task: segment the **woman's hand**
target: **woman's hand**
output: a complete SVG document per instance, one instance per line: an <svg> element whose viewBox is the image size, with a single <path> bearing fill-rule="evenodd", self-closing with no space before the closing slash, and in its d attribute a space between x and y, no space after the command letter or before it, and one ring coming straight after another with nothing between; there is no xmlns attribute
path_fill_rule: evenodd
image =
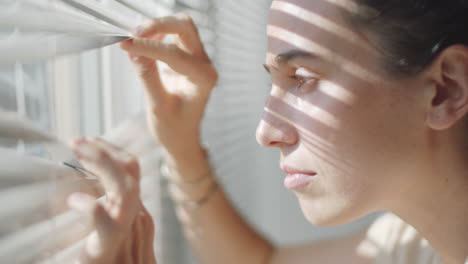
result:
<svg viewBox="0 0 468 264"><path fill-rule="evenodd" d="M70 206L91 219L96 230L88 238L79 260L79 264L105 264L114 263L137 264L152 264L156 263L153 250L154 230L153 220L141 202L139 189L140 173L137 159L128 153L98 138L88 140L81 138L73 142L73 150L85 169L97 176L104 188L106 199L105 203L96 202L96 198L82 193L76 193L71 195L68 200Z"/></svg>
<svg viewBox="0 0 468 264"><path fill-rule="evenodd" d="M134 33L136 37L122 43L121 48L127 51L145 88L147 101L149 125L155 138L161 143L172 156L176 157L200 150L200 124L211 90L216 84L218 75L205 51L200 39L196 26L190 17L184 14L177 15L151 20L136 29ZM166 35L174 35L176 44L167 44L161 42ZM156 64L155 61L162 61L169 66L164 69Z"/></svg>

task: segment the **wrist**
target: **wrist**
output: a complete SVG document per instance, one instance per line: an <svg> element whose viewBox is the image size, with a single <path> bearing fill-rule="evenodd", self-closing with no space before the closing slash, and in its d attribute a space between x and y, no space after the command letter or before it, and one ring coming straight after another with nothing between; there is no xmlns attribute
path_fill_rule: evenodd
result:
<svg viewBox="0 0 468 264"><path fill-rule="evenodd" d="M189 157L198 155L205 150L204 149L198 136L178 136L179 139L171 141L171 144L163 144L165 147L166 157L176 160L180 160L189 158Z"/></svg>
<svg viewBox="0 0 468 264"><path fill-rule="evenodd" d="M194 182L198 181L202 177L210 173L211 169L209 163L208 156L206 150L202 146L198 144L198 146L194 147L187 148L186 151L177 153L166 151L165 154L165 161L168 166L173 170L175 178L181 181Z"/></svg>
<svg viewBox="0 0 468 264"><path fill-rule="evenodd" d="M166 152L166 157L161 161L160 166L161 175L167 179L170 194L176 205L192 209L200 208L210 200L213 195L218 191L220 187L214 177L210 166L208 154L206 150L200 147L198 151L191 153L190 156L182 158L179 155L177 158Z"/></svg>

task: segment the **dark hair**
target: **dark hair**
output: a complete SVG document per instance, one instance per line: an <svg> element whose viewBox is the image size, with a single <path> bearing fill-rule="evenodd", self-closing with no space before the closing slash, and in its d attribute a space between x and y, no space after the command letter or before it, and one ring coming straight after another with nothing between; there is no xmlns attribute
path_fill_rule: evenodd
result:
<svg viewBox="0 0 468 264"><path fill-rule="evenodd" d="M355 0L360 7L359 15L351 19L354 23L358 23L371 33L375 33L380 41L377 44L384 56L385 66L393 72L403 74L412 74L420 72L430 65L440 52L452 45L457 44L468 45L468 0Z"/></svg>

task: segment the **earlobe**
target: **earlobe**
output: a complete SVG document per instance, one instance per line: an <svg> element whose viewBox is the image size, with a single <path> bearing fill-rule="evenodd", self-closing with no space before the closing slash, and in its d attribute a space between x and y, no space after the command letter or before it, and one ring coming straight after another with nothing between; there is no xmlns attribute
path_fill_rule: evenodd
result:
<svg viewBox="0 0 468 264"><path fill-rule="evenodd" d="M436 59L434 66L436 67L434 72L438 78L434 87L432 88L433 92L430 108L427 114L427 121L428 126L435 130L442 130L450 128L463 118L468 111L468 47L456 45L448 48Z"/></svg>
<svg viewBox="0 0 468 264"><path fill-rule="evenodd" d="M435 130L444 130L449 128L454 122L453 118L449 115L447 109L445 109L441 106L434 108L427 114L427 118L426 121L429 127Z"/></svg>

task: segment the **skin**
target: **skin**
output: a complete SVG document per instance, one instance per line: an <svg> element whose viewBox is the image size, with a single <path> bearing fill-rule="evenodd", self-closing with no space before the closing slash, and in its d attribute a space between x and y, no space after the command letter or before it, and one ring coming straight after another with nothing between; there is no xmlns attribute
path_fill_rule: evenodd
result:
<svg viewBox="0 0 468 264"><path fill-rule="evenodd" d="M86 169L98 177L105 191L106 200L104 204L97 202L96 197L83 193L74 193L68 199L69 206L94 222L95 230L88 237L79 259L79 263L93 264L106 263L130 263L135 264L146 263L150 264L156 263L153 250L154 231L153 220L140 199L139 189L140 173L137 159L127 152L99 138L88 139L81 138L74 140L71 144L76 156Z"/></svg>
<svg viewBox="0 0 468 264"><path fill-rule="evenodd" d="M278 147L281 151L281 164L299 171L312 171L318 174L313 184L295 192L307 219L316 225L334 225L346 223L378 208L378 204L393 196L397 181L396 175L406 178L413 171L407 161L421 154L414 145L420 145L421 132L415 128L418 121L404 113L415 112L417 91L410 95L406 83L398 83L384 79L382 73L375 70L378 66L378 53L358 33L351 31L335 34L327 32L331 26L311 16L315 11L334 24L345 25L340 10L326 1L274 1L268 28L269 45L266 63L272 75L273 87L265 109L266 114L258 128L257 139L264 146ZM291 60L287 63L279 63L276 56L292 50L305 51L320 59L306 57ZM301 10L306 21L295 16L295 9ZM299 82L289 76L295 76L306 80L298 89ZM352 72L348 69L360 66L362 72ZM347 42L347 36L352 36L353 42ZM419 115L423 116L422 110L418 109Z"/></svg>
<svg viewBox="0 0 468 264"><path fill-rule="evenodd" d="M288 1L273 1L268 31L269 42L267 60L267 66L272 75L273 87L265 108L265 115L258 128L257 139L264 146L280 148L281 154L281 163L300 171L313 171L318 173L312 184L295 192L301 205L303 213L310 222L317 225L333 225L346 223L376 210L384 209L392 211L417 228L445 258L447 263L460 263L468 253L466 236L467 224L463 223L467 213L466 145L459 142L464 142L466 130L462 119L467 109L466 91L468 84L465 76L468 64L466 47L457 46L449 48L423 73L405 78L398 78L384 71L381 64L382 58L373 41L378 37L362 30L353 29L343 17L356 10L350 1L320 1L292 0ZM276 56L296 49L313 53L324 59L302 58L283 64ZM305 81L299 90L297 78L294 74ZM333 29L341 26L346 27L341 32Z"/></svg>
<svg viewBox="0 0 468 264"><path fill-rule="evenodd" d="M282 169L318 173L312 183L295 191L305 217L314 225L341 225L377 210L390 210L415 227L443 257L445 263L461 263L468 254L468 205L467 149L465 116L468 106L468 48L458 45L447 48L423 73L403 78L394 76L384 70L382 56L375 43L378 35L354 27L343 17L358 10L351 0L285 0L273 2L267 31L269 39L266 66L272 77L272 89L265 105L265 113L258 127L257 140L262 145L280 149ZM192 20L184 14L147 22L135 31L135 39L122 43L122 49L128 52L147 94L148 122L154 136L166 149L167 160L182 180L193 180L209 169L199 138L200 124L209 95L216 83L217 74L203 48ZM219 263L233 258L238 263L264 263L266 258L272 263L307 263L311 259L328 263L339 263L350 260L363 237L358 236L342 244L335 242L288 252L276 249L247 225L235 211L221 191L199 213L198 223L207 227L202 248L195 238L188 236L203 263ZM117 200L138 204L137 191L118 183L127 183L132 174L124 169L115 170L118 159L96 160L81 153L83 146L91 147L98 157L114 157L115 150L93 142L75 145L75 149L88 163L83 164L92 171L100 172L110 194L119 193ZM74 206L90 215L98 223L125 220L119 227L124 235L120 238L123 244L140 244L128 231L135 223L137 213L124 206L118 210L124 217L118 217L109 210L86 210L82 208L101 208L85 198L87 206ZM115 258L120 251L112 248L101 238L102 243L93 249L100 254L98 260L82 263L100 263L99 258ZM175 44L160 43L166 34L175 34L178 38ZM163 72L155 64L156 59L168 63L173 70ZM225 251L217 239L220 232L230 244ZM189 212L179 212L179 217L187 220L186 227L193 218ZM134 190L129 192L112 191L114 185ZM364 258L352 258L357 263L364 263ZM151 256L146 247L141 256ZM134 259L124 263L140 263Z"/></svg>

